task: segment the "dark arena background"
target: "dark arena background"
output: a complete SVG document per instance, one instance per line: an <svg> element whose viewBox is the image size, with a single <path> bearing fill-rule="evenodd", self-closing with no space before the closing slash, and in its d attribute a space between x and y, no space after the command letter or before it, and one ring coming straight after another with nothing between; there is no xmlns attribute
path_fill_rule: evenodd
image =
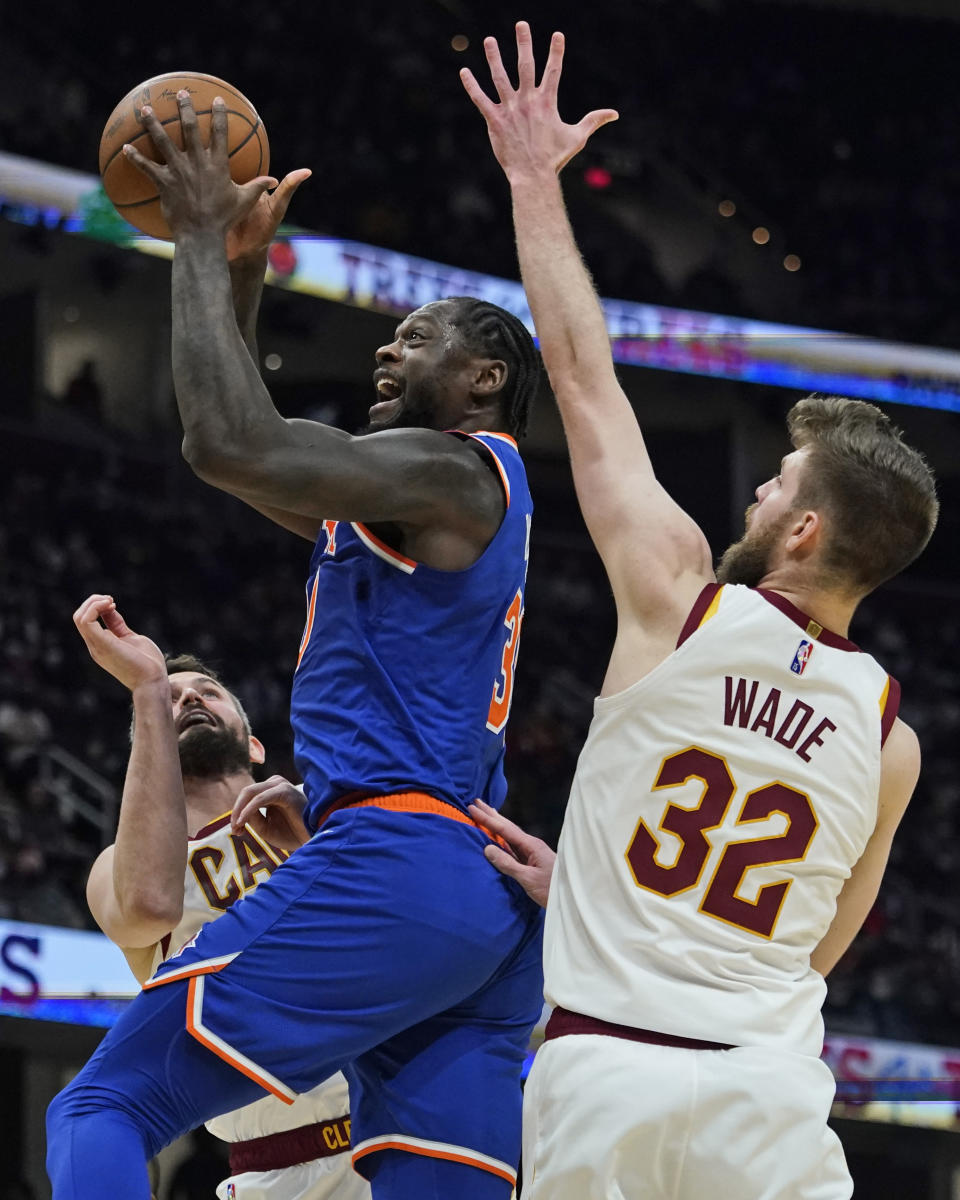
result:
<svg viewBox="0 0 960 1200"><path fill-rule="evenodd" d="M127 750L128 704L123 690L90 662L70 615L90 591L111 592L131 624L170 651L193 651L217 664L244 700L273 770L293 775L287 714L309 554L304 543L196 481L181 459L169 363L169 264L160 245L135 238L98 190L97 147L106 115L139 79L182 68L227 78L254 101L270 134L273 173L312 167L273 253L260 324L261 368L280 411L358 428L372 399L373 350L391 339L397 314L437 296L478 291L522 314L506 187L456 71L481 67L483 34L509 39L515 18L530 19L538 49L556 27L569 38L561 105L567 119L609 104L622 113L564 173L575 235L607 306L624 386L641 417L661 479L701 524L718 552L742 531L744 508L787 450L782 416L806 389L878 400L938 470L943 515L931 545L915 566L864 604L850 635L902 682L904 718L919 732L925 764L873 912L828 982L826 1056L839 1081L834 1119L863 1200L957 1200L960 1195L960 686L957 547L960 528L960 133L960 6L953 0L601 0L585 5L438 0L305 6L289 0L253 7L216 0L175 13L34 1L0 14L0 879L0 1127L5 1131L0 1200L47 1198L42 1117L47 1101L87 1057L134 983L88 917L83 888L92 858L112 839ZM546 392L537 406L525 452L536 504L523 642L508 740L509 815L553 843L615 628L609 588L578 513L558 419ZM158 1200L213 1196L203 1169L217 1147L199 1137L164 1154Z"/></svg>

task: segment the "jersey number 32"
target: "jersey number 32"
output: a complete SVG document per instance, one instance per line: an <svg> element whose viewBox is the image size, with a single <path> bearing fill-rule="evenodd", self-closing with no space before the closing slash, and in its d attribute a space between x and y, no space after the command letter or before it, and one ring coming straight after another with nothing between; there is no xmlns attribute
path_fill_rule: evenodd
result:
<svg viewBox="0 0 960 1200"><path fill-rule="evenodd" d="M746 873L753 868L800 861L806 856L819 823L807 795L781 782L773 782L748 793L735 824L744 826L763 821L776 812L785 815L788 825L782 834L727 842L697 907L704 914L766 938L771 937L792 880L785 880L760 886L754 901L739 895ZM669 898L698 887L713 846L704 834L723 822L737 788L725 759L699 747L691 747L664 758L654 784L654 790L685 785L692 779L702 782L701 801L692 810L669 803L658 827L680 839L682 848L671 866L662 866L656 859L661 844L641 818L625 855L636 885Z"/></svg>

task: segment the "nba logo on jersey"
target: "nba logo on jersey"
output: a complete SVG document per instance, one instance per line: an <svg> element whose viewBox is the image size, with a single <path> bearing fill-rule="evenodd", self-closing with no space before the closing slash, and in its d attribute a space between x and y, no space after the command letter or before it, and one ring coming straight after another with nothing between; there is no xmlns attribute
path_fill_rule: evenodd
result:
<svg viewBox="0 0 960 1200"><path fill-rule="evenodd" d="M236 1200L236 1186L233 1182L227 1184L226 1200Z"/></svg>
<svg viewBox="0 0 960 1200"><path fill-rule="evenodd" d="M806 640L802 640L798 647L791 664L791 671L799 675L802 675L812 654L813 647L813 643Z"/></svg>

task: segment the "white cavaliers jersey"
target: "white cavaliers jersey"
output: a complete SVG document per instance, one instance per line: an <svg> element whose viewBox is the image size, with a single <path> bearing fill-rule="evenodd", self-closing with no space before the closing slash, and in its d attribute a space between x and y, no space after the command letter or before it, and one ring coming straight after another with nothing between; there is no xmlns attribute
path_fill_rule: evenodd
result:
<svg viewBox="0 0 960 1200"><path fill-rule="evenodd" d="M183 915L178 925L158 946L151 973L155 972L158 965L196 935L204 924L220 916L238 899L268 877L289 855L287 851L271 846L247 825L239 835L230 831L230 814L225 814L189 839L184 891ZM210 1120L206 1127L218 1138L229 1142L244 1141L314 1123L322 1123L345 1116L349 1110L347 1081L340 1072L289 1104L268 1095L237 1110Z"/></svg>
<svg viewBox="0 0 960 1200"><path fill-rule="evenodd" d="M549 1003L612 1023L730 1045L776 1045L816 1056L822 1051L824 982L808 961L835 916L837 895L872 835L877 817L881 746L896 716L900 688L872 658L817 624L778 594L739 586L711 584L700 594L674 652L632 687L595 701L595 715L575 774L549 897L545 933L545 992Z"/></svg>

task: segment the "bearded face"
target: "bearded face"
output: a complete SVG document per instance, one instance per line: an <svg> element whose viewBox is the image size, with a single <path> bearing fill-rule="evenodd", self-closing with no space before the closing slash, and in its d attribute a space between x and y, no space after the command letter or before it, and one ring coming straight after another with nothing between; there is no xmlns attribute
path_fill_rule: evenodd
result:
<svg viewBox="0 0 960 1200"><path fill-rule="evenodd" d="M748 507L746 514L747 529L742 538L730 546L722 556L716 570L717 580L722 584L741 584L751 587L757 587L769 572L776 548L782 542L784 535L795 515L789 511L783 513L773 520L758 527L750 528L751 518L758 505Z"/></svg>
<svg viewBox="0 0 960 1200"><path fill-rule="evenodd" d="M240 772L249 771L251 762L249 742L246 736L220 723L191 725L181 734L178 742L180 763L183 776L201 779L215 779Z"/></svg>

